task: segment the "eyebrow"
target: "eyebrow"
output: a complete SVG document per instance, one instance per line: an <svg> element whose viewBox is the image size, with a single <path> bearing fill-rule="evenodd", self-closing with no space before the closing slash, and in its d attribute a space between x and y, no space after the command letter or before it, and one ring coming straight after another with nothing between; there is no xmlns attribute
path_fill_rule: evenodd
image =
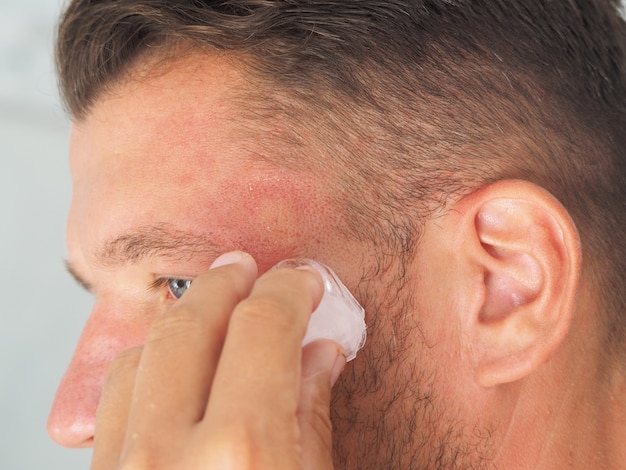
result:
<svg viewBox="0 0 626 470"><path fill-rule="evenodd" d="M105 242L100 250L96 252L96 260L103 267L107 268L136 262L143 259L155 257L164 258L174 261L190 261L194 256L210 254L216 256L225 251L225 247L215 243L208 235L179 229L170 224L160 223L158 224L136 228L129 232L119 235L112 239Z"/></svg>
<svg viewBox="0 0 626 470"><path fill-rule="evenodd" d="M214 257L233 248L217 244L207 235L179 229L170 224L160 223L153 225L140 227L119 235L103 243L102 247L95 253L96 262L105 269L137 262L143 259L157 257L173 261L189 261L195 256L201 255ZM65 267L74 280L83 288L89 292L93 292L93 287L78 271L70 260L65 260Z"/></svg>

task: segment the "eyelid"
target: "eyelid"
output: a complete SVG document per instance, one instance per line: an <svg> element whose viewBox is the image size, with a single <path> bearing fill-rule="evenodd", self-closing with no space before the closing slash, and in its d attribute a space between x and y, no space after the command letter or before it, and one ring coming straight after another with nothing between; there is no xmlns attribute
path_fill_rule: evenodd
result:
<svg viewBox="0 0 626 470"><path fill-rule="evenodd" d="M148 290L151 291L156 291L167 285L167 282L172 278L166 277L159 277L153 282L149 285Z"/></svg>
<svg viewBox="0 0 626 470"><path fill-rule="evenodd" d="M93 295L95 294L94 287L79 274L77 270L74 266L69 260L65 260L64 263L67 271L78 285L82 287L86 291Z"/></svg>
<svg viewBox="0 0 626 470"><path fill-rule="evenodd" d="M168 281L173 279L177 280L192 281L195 279L195 276L166 276L160 276L153 282L149 285L148 290L155 290L161 288L166 285Z"/></svg>

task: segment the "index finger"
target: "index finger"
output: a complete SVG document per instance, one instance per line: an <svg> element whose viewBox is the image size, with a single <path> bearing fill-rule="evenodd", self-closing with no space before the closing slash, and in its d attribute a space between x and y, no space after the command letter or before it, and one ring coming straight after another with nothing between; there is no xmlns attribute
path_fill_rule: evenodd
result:
<svg viewBox="0 0 626 470"><path fill-rule="evenodd" d="M232 253L216 259L223 261L227 256L238 258L238 262L212 269L197 277L185 295L170 309L155 319L148 336L138 369L129 417L129 434L137 436L134 440L127 442L126 453L130 453L133 445L139 448L145 440L158 441L164 445L171 441L171 437L184 432L191 425L201 420L205 409L213 376L228 323L228 317L240 300L249 294L256 276L256 264L251 257L242 253Z"/></svg>

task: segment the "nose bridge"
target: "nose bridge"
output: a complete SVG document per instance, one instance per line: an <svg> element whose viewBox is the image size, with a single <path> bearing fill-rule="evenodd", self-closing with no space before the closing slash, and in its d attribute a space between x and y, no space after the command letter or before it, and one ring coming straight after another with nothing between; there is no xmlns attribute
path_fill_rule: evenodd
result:
<svg viewBox="0 0 626 470"><path fill-rule="evenodd" d="M66 447L87 447L92 445L95 428L95 417L107 368L115 356L124 350L139 344L143 335L132 325L131 316L122 314L119 309L123 306L104 301L97 301L94 306L87 322L84 327L70 363L59 385L48 420L48 431L53 440Z"/></svg>

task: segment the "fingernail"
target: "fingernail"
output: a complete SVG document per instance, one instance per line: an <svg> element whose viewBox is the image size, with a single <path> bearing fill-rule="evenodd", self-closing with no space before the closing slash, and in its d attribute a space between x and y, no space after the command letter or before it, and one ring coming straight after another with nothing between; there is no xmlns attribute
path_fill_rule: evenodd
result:
<svg viewBox="0 0 626 470"><path fill-rule="evenodd" d="M244 253L240 251L231 251L233 252L228 252L221 255L217 258L215 260L211 265L209 269L213 269L222 266L234 264L242 260Z"/></svg>
<svg viewBox="0 0 626 470"><path fill-rule="evenodd" d="M316 273L318 275L320 275L319 271L317 270L313 267L309 265L305 264L300 264L302 265L295 266L295 269L300 270L304 270Z"/></svg>
<svg viewBox="0 0 626 470"><path fill-rule="evenodd" d="M343 354L339 354L336 359L331 373L331 387L333 387L341 374L345 367L346 362L346 358Z"/></svg>

